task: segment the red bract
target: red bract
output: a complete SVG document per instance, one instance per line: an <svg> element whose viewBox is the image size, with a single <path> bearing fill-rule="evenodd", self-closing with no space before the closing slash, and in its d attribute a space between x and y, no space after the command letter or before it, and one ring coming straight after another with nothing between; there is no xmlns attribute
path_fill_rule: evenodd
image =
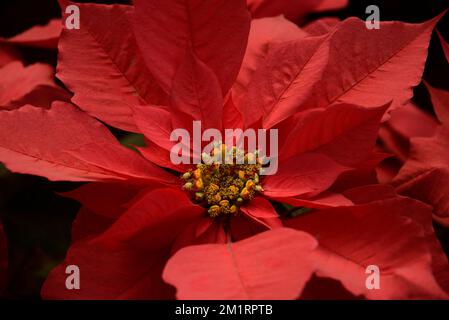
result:
<svg viewBox="0 0 449 320"><path fill-rule="evenodd" d="M34 27L15 37L8 39L0 39L0 109L14 109L22 106L31 103L35 106L49 108L52 102L57 100L64 101L70 101L70 94L57 85L54 80L54 68L49 65L41 63L37 63L25 66L21 60L19 52L15 47L19 45L33 46L44 48L56 48L60 33L61 25L59 20L52 20L46 27Z"/></svg>
<svg viewBox="0 0 449 320"><path fill-rule="evenodd" d="M270 17L271 16L284 15L285 17L294 21L302 21L308 14L326 11L337 10L341 9L347 6L348 2L347 0L307 0L301 1L279 0L247 0L248 6L254 18Z"/></svg>
<svg viewBox="0 0 449 320"><path fill-rule="evenodd" d="M410 144L408 157L403 157L404 165L392 182L399 192L425 202L433 206L435 220L448 227L449 223L448 211L449 209L449 198L446 191L449 183L449 155L448 151L449 123L449 92L442 89L436 88L425 82L425 84L429 92L434 110L441 124L439 126L434 122L424 131L410 130L408 136L410 140ZM441 46L449 62L449 46L440 34Z"/></svg>
<svg viewBox="0 0 449 320"><path fill-rule="evenodd" d="M178 287L178 297L206 299L210 297L224 299L294 299L301 292L313 272L321 277L337 279L354 296L363 296L373 299L386 299L446 296L430 273L422 273L422 269L432 269L432 254L436 254L434 260L445 259L431 230L430 209L416 201L395 196L394 191L386 187L371 186L347 191L346 195L357 204L350 207L319 210L303 216L284 221L286 225L300 232L285 228L267 232L235 244L207 245L186 248L178 252L169 262L164 272L164 279ZM366 274L365 270L367 265L377 265L382 271L382 290L369 290L365 285ZM438 279L442 285L447 285L447 272ZM376 199L367 200L368 194L375 194ZM312 289L314 285L313 281L307 284ZM315 298L321 297L315 292Z"/></svg>
<svg viewBox="0 0 449 320"><path fill-rule="evenodd" d="M43 26L36 26L10 38L0 38L0 43L7 43L15 45L19 45L33 47L53 49L56 49L61 31L62 30L61 23L60 19L53 19Z"/></svg>
<svg viewBox="0 0 449 320"><path fill-rule="evenodd" d="M433 105L437 115L442 124L436 128L434 135L428 136L422 136L416 135L411 140L410 153L409 157L393 182L399 192L423 201L430 204L434 207L435 219L439 222L447 226L449 225L449 198L446 191L449 185L449 116L449 92L435 88L428 84L426 85L431 95Z"/></svg>
<svg viewBox="0 0 449 320"><path fill-rule="evenodd" d="M418 25L391 22L383 23L380 30L368 31L361 20L348 19L321 36L309 36L280 17L251 21L244 0L195 1L191 0L135 0L135 6L78 4L82 13L80 30L63 30L59 45L58 76L74 94L72 102L81 108L59 101L49 110L28 106L0 113L0 159L13 171L44 176L52 180L91 181L70 195L84 203L73 229L74 241L65 261L50 274L42 293L45 298L173 298L175 285L178 298L298 298L312 275L337 279L353 294L373 298L447 297L433 276L432 265L441 254L430 235L428 208L417 202L398 197L390 190L352 187L376 182L372 169L385 157L373 151L378 130L385 113L404 105L412 95L411 88L420 81L429 38L437 19ZM274 175L261 178L263 192L241 206L237 215L215 220L181 188L183 184L174 172L185 172L187 167L170 163L171 133L176 128L191 129L192 121L200 120L204 129L277 128L280 134L279 171ZM116 127L144 134L147 145L137 153L121 146L103 125L88 114ZM318 209L310 214L284 222L269 201L274 200ZM365 288L365 267L377 263L381 269L385 290L374 293ZM78 265L82 273L82 288L75 291L66 290L65 266ZM103 199L106 191L113 199Z"/></svg>

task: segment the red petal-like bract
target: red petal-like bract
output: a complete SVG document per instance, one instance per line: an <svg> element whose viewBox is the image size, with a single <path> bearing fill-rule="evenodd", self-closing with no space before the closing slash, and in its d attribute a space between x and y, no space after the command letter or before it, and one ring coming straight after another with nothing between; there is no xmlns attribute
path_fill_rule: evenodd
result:
<svg viewBox="0 0 449 320"><path fill-rule="evenodd" d="M427 56L427 49L431 33L440 16L423 24L408 24L400 22L382 22L379 30L368 30L364 21L354 18L349 18L337 26L327 40L330 44L329 61L320 81L316 84L312 98L302 108L325 107L336 102L343 102L366 106L377 106L385 104L393 100L392 109L405 104L412 96L412 88L420 83L425 61Z"/></svg>
<svg viewBox="0 0 449 320"><path fill-rule="evenodd" d="M337 163L330 158L324 155L315 153L305 153L290 159L282 164L275 175L268 176L265 178L263 186L264 190L264 195L271 197L291 197L300 195L303 196L314 196L328 189L335 181L340 174L349 169Z"/></svg>
<svg viewBox="0 0 449 320"><path fill-rule="evenodd" d="M49 107L54 100L67 101L71 98L68 93L56 85L53 78L54 74L53 68L49 65L38 63L28 66L24 66L19 60L6 65L0 69L0 109L14 109L29 103L41 107Z"/></svg>
<svg viewBox="0 0 449 320"><path fill-rule="evenodd" d="M187 114L194 120L200 121L204 129L211 128L221 130L221 123L223 108L223 101L219 83L217 78L213 71L196 56L193 51L187 49L186 54L181 64L177 70L173 78L171 95L170 95L172 107L178 112ZM192 124L192 119L188 123L188 127Z"/></svg>
<svg viewBox="0 0 449 320"><path fill-rule="evenodd" d="M395 197L390 199L376 201L351 207L322 210L287 221L287 225L316 236L319 241L319 245L312 258L318 276L339 280L346 289L356 296L362 295L370 299L448 298L437 282L432 274L432 259L433 249L428 240L427 227L431 228L430 212L429 208L413 200ZM378 266L380 273L380 290L370 290L366 285L367 276L366 268L371 265ZM438 254L442 254L441 247Z"/></svg>
<svg viewBox="0 0 449 320"><path fill-rule="evenodd" d="M10 63L14 61L19 60L19 56L20 56L18 52L12 45L6 44L1 44L0 42L0 68L1 68Z"/></svg>
<svg viewBox="0 0 449 320"><path fill-rule="evenodd" d="M72 245L63 264L54 269L43 287L42 294L44 298L73 299L156 299L171 298L172 289L162 282L161 274L162 268L169 256L171 243L193 218L201 216L202 208L192 204L183 191L163 188L149 191L137 199L127 212L111 225L102 234L87 238ZM66 265L78 265L81 271L81 290L67 290L64 283L67 276L65 272Z"/></svg>
<svg viewBox="0 0 449 320"><path fill-rule="evenodd" d="M283 225L277 213L272 206L269 201L265 199L260 197L256 197L253 201L246 206L241 208L242 212L248 216L249 218L262 225L269 229L273 229L281 227Z"/></svg>
<svg viewBox="0 0 449 320"><path fill-rule="evenodd" d="M0 37L0 42L5 42L17 45L21 45L33 47L55 49L57 48L59 38L62 28L60 19L51 19L46 25L42 26L36 26L32 28L27 30L22 33L10 38L6 39L1 39Z"/></svg>
<svg viewBox="0 0 449 320"><path fill-rule="evenodd" d="M254 18L270 17L271 16L283 15L294 21L300 21L306 17L309 14L317 12L336 10L344 8L348 4L348 0L303 0L299 1L285 0L246 0Z"/></svg>
<svg viewBox="0 0 449 320"><path fill-rule="evenodd" d="M233 97L237 105L241 105L241 101L246 94L248 84L249 84L255 71L260 67L269 51L272 44L285 42L293 40L297 40L306 37L307 33L303 31L294 24L281 16L278 17L257 19L252 20L248 40L248 44L239 74L233 86Z"/></svg>
<svg viewBox="0 0 449 320"><path fill-rule="evenodd" d="M6 294L7 279L8 271L7 273L8 265L8 254L6 237L2 225L0 221L0 298Z"/></svg>
<svg viewBox="0 0 449 320"><path fill-rule="evenodd" d="M431 86L429 83L425 82L427 88L430 93L431 100L436 114L441 123L445 125L445 126L449 126L449 91L444 90Z"/></svg>
<svg viewBox="0 0 449 320"><path fill-rule="evenodd" d="M247 41L250 23L250 16L246 8L245 0L212 0L208 1L194 0L136 0L133 24L136 37L148 67L155 76L167 93L172 91L173 80L178 69L185 58L190 52L210 69L218 78L224 97L232 85L239 71L245 50Z"/></svg>
<svg viewBox="0 0 449 320"><path fill-rule="evenodd" d="M171 243L184 228L190 223L202 217L204 213L204 208L193 204L186 194L182 190L170 189L157 189L150 191L143 195L101 236L96 240L109 246L119 245L120 243L132 241L136 247L144 245L147 249L151 247L157 248L164 247L169 247ZM154 199L162 199L157 201Z"/></svg>
<svg viewBox="0 0 449 320"><path fill-rule="evenodd" d="M384 114L389 105L386 105L375 108L365 108L358 106L344 103L342 104L336 104L326 109L317 109L306 112L300 113L294 117L285 129L288 133L280 153L281 159L288 159L296 155L306 152L318 152L324 154L343 165L352 166L366 159L374 146L379 128L380 120Z"/></svg>
<svg viewBox="0 0 449 320"><path fill-rule="evenodd" d="M313 86L321 77L328 60L328 48L322 47L323 37L306 37L308 38L272 45L268 54L265 59L263 64L255 73L249 85L246 99L241 110L244 116L244 123L248 126L252 124L263 117L263 127L268 128L272 127L278 123L299 111L298 107L307 102Z"/></svg>
<svg viewBox="0 0 449 320"><path fill-rule="evenodd" d="M126 179L173 182L173 178L167 173L141 158L138 154L120 145L111 133L101 124L71 105L63 103L55 103L50 110L42 109L31 106L25 106L19 109L0 113L0 159L7 167L16 172L40 175L52 180L81 181L108 180L122 180Z"/></svg>
<svg viewBox="0 0 449 320"><path fill-rule="evenodd" d="M284 228L260 234L237 243L213 244L187 247L179 251L170 259L165 268L163 276L166 281L176 286L178 299L218 299L222 300L235 299L294 299L298 297L313 272L309 258L317 245L316 240L308 234Z"/></svg>
<svg viewBox="0 0 449 320"><path fill-rule="evenodd" d="M134 7L119 5L113 5L77 4L82 12L80 16L81 24L79 29L70 30L64 29L60 38L57 75L74 94L72 101L85 111L113 126L130 131L138 131L132 117L132 107L137 105L160 104L166 103L167 99L165 94L156 83L153 76L147 69L133 37L132 30L129 20Z"/></svg>
<svg viewBox="0 0 449 320"><path fill-rule="evenodd" d="M415 138L411 139L411 148L409 158L392 183L396 186L399 193L421 200L432 205L437 219L441 219L442 223L449 225L449 195L447 191L449 186L449 129L441 125L434 137Z"/></svg>
<svg viewBox="0 0 449 320"><path fill-rule="evenodd" d="M449 63L449 45L438 31L438 37L439 35L441 45L442 47L447 60Z"/></svg>

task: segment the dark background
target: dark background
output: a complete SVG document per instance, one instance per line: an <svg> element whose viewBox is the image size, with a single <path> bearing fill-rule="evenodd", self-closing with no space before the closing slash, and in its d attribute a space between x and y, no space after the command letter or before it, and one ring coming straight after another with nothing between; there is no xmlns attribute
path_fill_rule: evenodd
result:
<svg viewBox="0 0 449 320"><path fill-rule="evenodd" d="M77 202L63 197L57 194L75 188L80 184L68 183L50 183L44 179L32 176L8 173L0 164L0 216L7 235L9 247L9 275L8 298L39 298L40 287L51 268L63 259L70 241L71 224L80 206ZM351 16L356 16L362 19L366 18L365 10L368 5L379 5L382 20L398 20L408 22L423 22L437 15L449 6L449 1L437 0L418 1L402 0L373 1L353 0L345 10L312 16L310 20L323 16L336 16L342 19ZM60 16L59 7L56 0L0 0L0 37L11 37L37 24L44 24L52 18ZM449 66L445 60L438 39L434 33L429 50L429 56L423 77L435 86L449 89ZM56 52L51 50L22 48L21 53L27 63L41 61L56 65ZM432 113L429 96L421 84L415 90L415 100L426 112ZM436 226L437 233L444 246L447 254L449 251L449 231ZM449 14L438 24L438 29L449 42ZM128 1L106 1L76 1L80 2L115 3L128 3Z"/></svg>

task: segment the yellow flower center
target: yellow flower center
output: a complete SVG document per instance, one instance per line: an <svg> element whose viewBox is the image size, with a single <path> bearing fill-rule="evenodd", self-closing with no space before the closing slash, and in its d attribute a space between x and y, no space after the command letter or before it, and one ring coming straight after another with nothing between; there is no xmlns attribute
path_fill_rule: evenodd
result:
<svg viewBox="0 0 449 320"><path fill-rule="evenodd" d="M253 153L246 153L236 148L228 149L225 144L220 144L209 154L202 154L203 163L197 164L195 170L190 170L182 175L184 182L183 188L189 192L194 200L208 209L208 213L210 217L214 218L222 216L236 215L239 211L240 206L253 199L256 194L263 191L260 181L259 173L262 168L262 159L258 157L257 152Z"/></svg>

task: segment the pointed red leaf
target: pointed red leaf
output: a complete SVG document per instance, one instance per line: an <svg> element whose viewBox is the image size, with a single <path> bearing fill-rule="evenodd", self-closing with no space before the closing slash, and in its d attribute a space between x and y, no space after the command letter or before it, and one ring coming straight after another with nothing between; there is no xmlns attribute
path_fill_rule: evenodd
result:
<svg viewBox="0 0 449 320"><path fill-rule="evenodd" d="M322 19L315 20L311 22L311 23L304 27L304 31L313 36L318 36L322 35L327 34L332 31L332 29L340 23L340 20L337 18L320 18Z"/></svg>
<svg viewBox="0 0 449 320"><path fill-rule="evenodd" d="M208 216L204 216L198 220L193 222L185 228L179 235L176 239L172 246L172 254L185 247L194 245L207 244L225 244L227 241L226 235L222 223L213 220Z"/></svg>
<svg viewBox="0 0 449 320"><path fill-rule="evenodd" d="M247 2L253 17L255 18L270 17L274 16L283 15L292 20L296 21L303 18L308 14L314 11L320 5L323 0L304 0L300 1L282 0L247 0Z"/></svg>
<svg viewBox="0 0 449 320"><path fill-rule="evenodd" d="M59 45L58 71L57 75L74 94L72 101L88 113L115 127L130 131L138 131L133 121L131 107L137 105L162 104L166 103L166 96L158 86L153 77L146 67L133 37L129 19L133 6L111 5L81 4L77 3L80 8L80 29L63 30Z"/></svg>
<svg viewBox="0 0 449 320"><path fill-rule="evenodd" d="M173 129L172 124L172 113L166 107L154 106L138 106L133 108L134 113L133 117L137 127L144 135L148 139L162 148L169 150L175 143L169 139Z"/></svg>
<svg viewBox="0 0 449 320"><path fill-rule="evenodd" d="M31 28L27 30L22 33L10 38L6 39L1 39L0 37L0 42L4 41L13 44L28 46L32 47L45 48L56 49L58 44L59 37L61 33L62 29L61 22L59 19L51 19L47 24L42 26L38 25Z"/></svg>
<svg viewBox="0 0 449 320"><path fill-rule="evenodd" d="M175 110L172 116L177 117L176 113L186 114L194 120L199 120L204 129L211 128L221 130L223 106L223 100L218 80L213 71L189 50L188 50L174 76L170 97L172 106ZM190 120L188 129L192 125Z"/></svg>
<svg viewBox="0 0 449 320"><path fill-rule="evenodd" d="M315 212L287 221L287 225L309 233L316 236L319 240L319 246L314 255L313 261L317 269L317 275L332 278L340 281L344 287L356 296L363 295L370 299L448 298L436 281L432 272L432 257L428 239L421 224L410 218L414 215L429 216L429 208L414 200L399 198L394 198L352 207L331 209ZM380 271L380 290L371 290L367 288L366 283L367 277L366 268L371 265L378 266Z"/></svg>
<svg viewBox="0 0 449 320"><path fill-rule="evenodd" d="M0 68L1 68L10 63L17 60L20 60L20 55L16 49L11 45L5 44L0 43Z"/></svg>
<svg viewBox="0 0 449 320"><path fill-rule="evenodd" d="M241 211L245 214L251 219L257 223L258 223L269 229L273 229L277 228L282 227L282 223L279 216L272 206L269 201L261 197L257 197L251 201L248 205L241 207Z"/></svg>
<svg viewBox="0 0 449 320"><path fill-rule="evenodd" d="M370 30L366 28L365 21L354 18L350 18L342 22L329 37L330 45L329 62L321 80L315 87L313 98L305 104L302 108L325 107L336 102L343 102L367 106L377 106L385 104L393 99L392 110L406 103L413 95L412 88L420 83L426 57L430 36L435 25L441 16L421 24L408 24L400 22L382 22L379 30Z"/></svg>
<svg viewBox="0 0 449 320"><path fill-rule="evenodd" d="M281 159L288 159L293 156L305 152L319 152L344 165L353 166L369 157L370 153L374 147L380 125L380 121L388 105L375 108L364 108L359 106L347 104L336 104L326 109L313 110L299 114L292 118L286 125L284 130L289 134L285 139L285 143L280 153Z"/></svg>
<svg viewBox="0 0 449 320"><path fill-rule="evenodd" d="M85 207L96 214L104 216L109 218L114 219L123 213L129 203L139 192L142 187L143 186L130 184L116 183L93 182L91 183L85 184L73 191L62 193L63 196L72 198L78 201Z"/></svg>
<svg viewBox="0 0 449 320"><path fill-rule="evenodd" d="M275 175L269 175L264 178L263 185L264 190L263 194L269 197L279 198L294 197L299 195L309 197L314 196L328 189L336 180L339 175L349 169L341 165L324 155L315 153L306 153L294 157L285 162L280 163L278 171Z"/></svg>
<svg viewBox="0 0 449 320"><path fill-rule="evenodd" d="M28 66L24 66L19 60L6 65L0 69L0 109L14 109L29 103L33 103L33 105L41 107L49 107L53 101L57 100L64 101L69 101L70 97L69 93L56 85L54 81L54 69L49 65L38 63Z"/></svg>
<svg viewBox="0 0 449 320"><path fill-rule="evenodd" d="M161 276L162 270L168 255L167 251L151 253L143 249L139 250L131 246L120 248L106 248L95 244L94 240L86 240L73 245L69 250L64 262L52 270L42 288L41 295L43 299L69 300L105 300L116 299L120 300L133 299L174 299L173 288L163 282ZM80 271L80 290L69 290L66 286L67 277L66 268L73 265L78 267Z"/></svg>
<svg viewBox="0 0 449 320"><path fill-rule="evenodd" d="M440 122L449 127L449 91L433 87L428 82L424 82L430 94L431 99L434 110Z"/></svg>
<svg viewBox="0 0 449 320"><path fill-rule="evenodd" d="M177 287L177 299L219 299L223 300L238 299L294 299L298 297L313 272L309 258L317 244L314 238L307 234L289 229L283 228L266 232L236 243L202 245L187 247L177 252L168 262L163 273L164 280Z"/></svg>
<svg viewBox="0 0 449 320"><path fill-rule="evenodd" d="M440 41L442 47L447 60L449 63L449 45L442 36L441 33L438 32L438 34Z"/></svg>
<svg viewBox="0 0 449 320"><path fill-rule="evenodd" d="M307 102L314 85L320 78L326 66L328 58L328 48L323 43L324 37L310 37L303 39L277 44L272 46L264 62L254 75L249 85L246 99L241 110L244 116L244 122L247 127L263 117L263 128L271 128L278 123L299 111L298 107Z"/></svg>
<svg viewBox="0 0 449 320"><path fill-rule="evenodd" d="M131 241L137 247L145 243L147 249L152 248L158 249L165 246L169 246L171 243L187 225L194 221L198 221L204 215L204 208L193 204L187 196L186 193L179 189L164 189L150 190L139 199L123 214L119 218L109 229L96 240L109 246L116 246Z"/></svg>
<svg viewBox="0 0 449 320"><path fill-rule="evenodd" d="M304 38L307 34L293 23L287 20L282 16L272 17L274 18L253 19L251 22L251 26L248 38L248 43L246 51L239 74L232 88L234 100L238 107L242 104L242 100L246 94L247 87L251 80L254 73L263 62L272 44Z"/></svg>
<svg viewBox="0 0 449 320"><path fill-rule="evenodd" d="M224 97L233 84L240 68L246 46L250 20L250 16L246 8L245 0L213 0L209 1L189 0L136 0L133 26L136 37L148 67L166 91L170 93L173 79L187 52L192 49L194 55L203 63L209 67L218 78Z"/></svg>
<svg viewBox="0 0 449 320"><path fill-rule="evenodd" d="M27 106L11 111L0 112L0 160L12 171L43 176L51 180L84 181L104 180L112 179L116 180L139 179L154 181L173 182L177 179L141 158L138 154L120 145L111 133L101 124L71 105L63 103L55 103L50 110Z"/></svg>
<svg viewBox="0 0 449 320"><path fill-rule="evenodd" d="M353 205L353 202L342 194L329 192L325 192L315 197L306 199L290 198L274 198L273 200L291 205L296 207L317 208L321 209L326 208L338 207L343 206L349 206Z"/></svg>
<svg viewBox="0 0 449 320"><path fill-rule="evenodd" d="M402 168L393 183L399 193L418 199L433 206L436 218L447 219L449 212L449 195L447 191L449 187L449 128L441 126L433 137L427 138L413 138L411 141L411 147L409 159ZM444 222L449 225L448 221Z"/></svg>

